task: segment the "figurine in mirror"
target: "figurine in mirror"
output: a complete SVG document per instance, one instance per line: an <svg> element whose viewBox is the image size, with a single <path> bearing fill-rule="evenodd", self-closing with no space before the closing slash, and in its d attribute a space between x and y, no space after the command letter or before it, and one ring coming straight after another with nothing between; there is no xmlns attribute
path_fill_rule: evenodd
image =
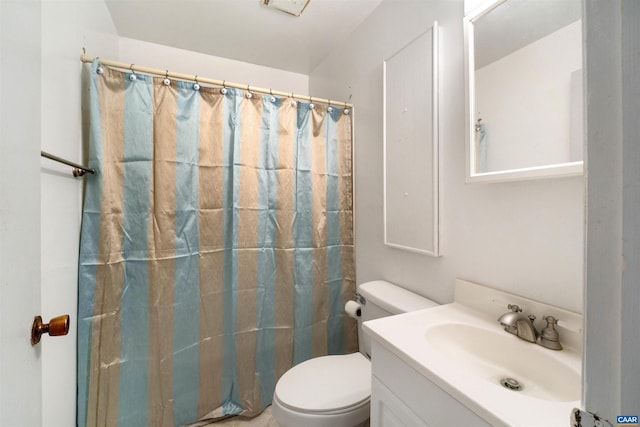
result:
<svg viewBox="0 0 640 427"><path fill-rule="evenodd" d="M583 140L582 125L582 47L581 0L502 0L493 3L466 19L469 103L469 128L470 176L487 174L512 175L515 180L549 175L573 175L582 173Z"/></svg>

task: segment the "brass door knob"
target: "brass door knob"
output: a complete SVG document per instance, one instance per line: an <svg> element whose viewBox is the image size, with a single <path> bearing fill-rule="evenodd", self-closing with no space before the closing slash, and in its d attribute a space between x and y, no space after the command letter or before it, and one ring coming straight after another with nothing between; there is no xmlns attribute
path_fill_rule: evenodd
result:
<svg viewBox="0 0 640 427"><path fill-rule="evenodd" d="M36 316L33 322L31 334L31 344L34 345L40 342L41 335L47 333L51 336L60 336L67 335L69 331L69 326L70 316L68 314L56 317L50 320L48 324L43 323L41 316Z"/></svg>

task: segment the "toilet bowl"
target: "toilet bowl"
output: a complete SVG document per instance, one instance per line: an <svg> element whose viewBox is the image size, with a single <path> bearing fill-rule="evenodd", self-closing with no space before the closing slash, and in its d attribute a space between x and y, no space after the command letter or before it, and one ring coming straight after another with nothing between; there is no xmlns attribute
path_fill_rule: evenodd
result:
<svg viewBox="0 0 640 427"><path fill-rule="evenodd" d="M358 329L360 352L350 354L324 356L310 359L295 366L285 373L277 382L273 398L272 413L275 419L281 427L355 427L367 422L370 416L371 374L371 364L367 357L370 353L370 344L368 338L361 333L361 322L387 316L437 306L434 302L384 281L366 282L359 286L359 293L363 298L362 317L358 321Z"/></svg>
<svg viewBox="0 0 640 427"><path fill-rule="evenodd" d="M276 420L282 427L295 426L320 427L329 425L337 427L352 427L369 419L369 409L371 370L370 361L360 353L354 354L327 356L314 358L295 366L284 374L277 383L273 401L272 412Z"/></svg>

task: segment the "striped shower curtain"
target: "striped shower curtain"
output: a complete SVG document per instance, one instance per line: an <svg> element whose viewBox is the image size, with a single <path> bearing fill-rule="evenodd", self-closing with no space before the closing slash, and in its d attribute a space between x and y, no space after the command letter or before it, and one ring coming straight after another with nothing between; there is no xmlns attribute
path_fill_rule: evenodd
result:
<svg viewBox="0 0 640 427"><path fill-rule="evenodd" d="M351 146L351 118L344 110L301 102L229 89L222 95L220 88L194 88L193 83L177 81L165 86L162 78L113 70L93 62L89 78L90 130L89 164L98 172L87 179L82 222L79 276L78 351L78 426L180 426L207 415L256 414L271 402L276 380L290 367L313 356L356 351L356 323L343 315L343 303L354 295Z"/></svg>

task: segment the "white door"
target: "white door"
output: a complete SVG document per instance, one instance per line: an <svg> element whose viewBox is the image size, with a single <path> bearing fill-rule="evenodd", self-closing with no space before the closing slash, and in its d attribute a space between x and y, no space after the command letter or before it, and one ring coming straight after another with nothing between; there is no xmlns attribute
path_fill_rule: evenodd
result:
<svg viewBox="0 0 640 427"><path fill-rule="evenodd" d="M42 387L41 348L30 344L30 331L34 316L40 314L40 119L40 42L40 1L2 1L0 3L0 427L29 427L42 425Z"/></svg>

